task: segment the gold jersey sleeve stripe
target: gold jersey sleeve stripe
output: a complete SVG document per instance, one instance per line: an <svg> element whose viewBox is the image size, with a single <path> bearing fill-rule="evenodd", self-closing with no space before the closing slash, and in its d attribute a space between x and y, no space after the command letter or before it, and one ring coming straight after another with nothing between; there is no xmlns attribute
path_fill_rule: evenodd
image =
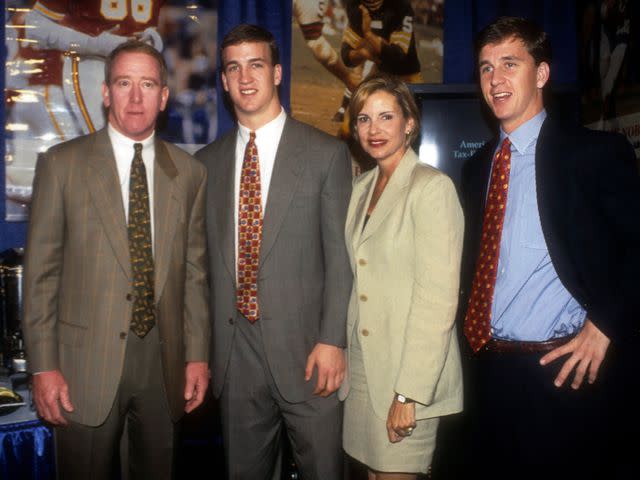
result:
<svg viewBox="0 0 640 480"><path fill-rule="evenodd" d="M60 21L64 18L64 14L61 14L43 5L39 2L37 2L32 9L37 11L48 18L55 21Z"/></svg>
<svg viewBox="0 0 640 480"><path fill-rule="evenodd" d="M411 34L406 32L400 31L402 32L393 32L390 37L390 43L398 46L402 49L405 54L408 52L410 46L411 38Z"/></svg>

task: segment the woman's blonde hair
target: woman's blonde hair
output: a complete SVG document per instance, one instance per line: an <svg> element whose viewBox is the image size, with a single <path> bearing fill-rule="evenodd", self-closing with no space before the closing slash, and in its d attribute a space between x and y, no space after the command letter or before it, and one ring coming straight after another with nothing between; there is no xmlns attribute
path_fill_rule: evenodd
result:
<svg viewBox="0 0 640 480"><path fill-rule="evenodd" d="M357 118L365 103L370 96L379 91L384 91L394 96L406 120L413 119L414 125L411 131L407 136L405 141L405 145L411 145L416 139L420 132L420 120L417 106L413 96L405 83L396 77L382 73L377 73L367 78L357 87L351 99L349 106L349 111L350 129L353 139L358 143L357 124Z"/></svg>

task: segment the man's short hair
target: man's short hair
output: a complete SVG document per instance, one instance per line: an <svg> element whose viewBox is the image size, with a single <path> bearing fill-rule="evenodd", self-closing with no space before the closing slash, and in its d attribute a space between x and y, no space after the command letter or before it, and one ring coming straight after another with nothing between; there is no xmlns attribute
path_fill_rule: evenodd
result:
<svg viewBox="0 0 640 480"><path fill-rule="evenodd" d="M528 52L533 58L536 65L545 62L551 65L552 54L552 50L550 41L547 35L539 25L532 21L519 17L502 16L498 18L479 32L475 42L475 49L476 59L478 59L481 49L487 45L500 43L511 38L515 38L521 40L524 44Z"/></svg>
<svg viewBox="0 0 640 480"><path fill-rule="evenodd" d="M269 31L257 25L249 24L240 24L227 33L224 37L220 47L221 60L223 61L223 52L225 48L243 43L267 43L269 47L271 55L271 61L274 66L279 64L279 50L273 34ZM224 63L222 67L224 70Z"/></svg>
<svg viewBox="0 0 640 480"><path fill-rule="evenodd" d="M116 58L120 55L126 53L141 53L149 55L157 61L160 74L161 86L164 87L168 85L168 71L166 63L162 54L149 44L138 40L129 40L117 46L108 56L106 60L104 69L105 75L105 84L110 86L111 80L111 71Z"/></svg>

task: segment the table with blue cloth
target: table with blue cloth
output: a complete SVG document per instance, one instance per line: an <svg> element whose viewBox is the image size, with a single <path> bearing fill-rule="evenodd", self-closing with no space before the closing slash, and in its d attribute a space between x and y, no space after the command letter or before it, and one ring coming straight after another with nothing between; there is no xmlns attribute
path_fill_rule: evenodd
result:
<svg viewBox="0 0 640 480"><path fill-rule="evenodd" d="M26 400L26 405L20 407L14 411L0 415L0 478L15 480L46 480L55 478L54 451L53 431L38 420L35 412L30 408L31 400L29 390L16 390Z"/></svg>

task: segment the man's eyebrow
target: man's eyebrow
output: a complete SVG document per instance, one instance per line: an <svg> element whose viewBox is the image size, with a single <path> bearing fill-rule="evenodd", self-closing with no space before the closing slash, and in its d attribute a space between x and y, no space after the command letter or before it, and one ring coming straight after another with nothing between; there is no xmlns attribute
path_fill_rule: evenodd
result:
<svg viewBox="0 0 640 480"><path fill-rule="evenodd" d="M119 75L115 77L113 77L112 81L122 80L125 79L130 80L132 79L131 75ZM154 83L158 83L158 82L157 78L144 76L140 78L146 81L150 81Z"/></svg>
<svg viewBox="0 0 640 480"><path fill-rule="evenodd" d="M523 58L516 55L506 55L499 58L499 61L503 62L506 61L523 61ZM491 65L491 62L488 60L480 60L478 65L481 66L487 65Z"/></svg>
<svg viewBox="0 0 640 480"><path fill-rule="evenodd" d="M246 63L262 62L266 62L266 59L263 57L256 57L248 59ZM224 64L225 68L231 64L238 65L240 62L236 60L230 60Z"/></svg>
<svg viewBox="0 0 640 480"><path fill-rule="evenodd" d="M523 59L523 58L516 55L506 55L502 57L500 57L500 60L505 61L512 61L510 60L522 61Z"/></svg>

